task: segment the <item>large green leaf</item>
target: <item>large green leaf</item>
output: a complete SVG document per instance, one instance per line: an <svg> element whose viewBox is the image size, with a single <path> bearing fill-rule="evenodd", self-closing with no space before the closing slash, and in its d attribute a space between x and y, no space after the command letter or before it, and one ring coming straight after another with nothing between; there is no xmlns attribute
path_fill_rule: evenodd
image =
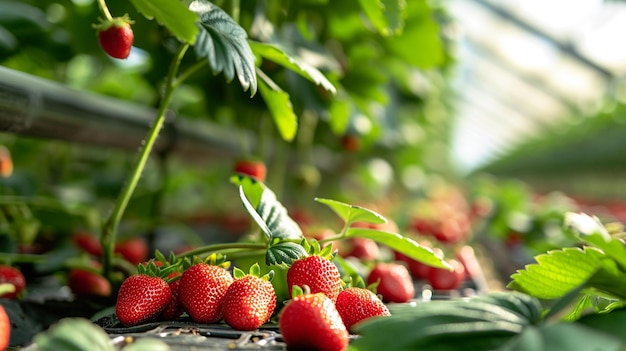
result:
<svg viewBox="0 0 626 351"><path fill-rule="evenodd" d="M236 75L244 90L250 89L251 95L256 94L257 84L255 66L255 57L248 44L246 31L225 12L220 8L205 0L194 0L189 8L200 16L200 30L195 45L196 51L199 56L206 58L215 74L223 72L228 82L233 80Z"/></svg>
<svg viewBox="0 0 626 351"><path fill-rule="evenodd" d="M196 37L199 30L196 24L198 18L197 14L191 11L179 0L130 0L134 7L146 17L150 19L154 18L161 24L165 26L170 32L180 40L191 44L195 43Z"/></svg>
<svg viewBox="0 0 626 351"><path fill-rule="evenodd" d="M266 253L266 265L290 265L293 261L303 257L307 257L307 253L303 246L297 243L285 241L270 245Z"/></svg>
<svg viewBox="0 0 626 351"><path fill-rule="evenodd" d="M588 215L583 213L570 213L565 214L564 225L576 231L580 240L589 243L602 250L622 267L622 270L626 271L626 248L620 240L611 236L608 232L606 228L597 217Z"/></svg>
<svg viewBox="0 0 626 351"><path fill-rule="evenodd" d="M407 25L401 35L390 37L387 43L391 51L396 55L415 67L425 69L436 67L442 63L444 58L444 51L440 36L440 28L438 24L432 17L431 9L426 1L413 1L407 3L407 9L409 16L406 21Z"/></svg>
<svg viewBox="0 0 626 351"><path fill-rule="evenodd" d="M278 46L270 44L251 41L249 44L253 52L262 57L272 61L298 74L312 82L323 87L324 89L333 94L336 94L336 89L333 85L318 69L303 61L289 55Z"/></svg>
<svg viewBox="0 0 626 351"><path fill-rule="evenodd" d="M239 185L239 189L240 197L244 206L254 220L265 234L270 241L276 238L283 239L298 239L302 238L302 231L298 225L288 214L286 209L277 199L275 194L261 182L253 181L244 176Z"/></svg>
<svg viewBox="0 0 626 351"><path fill-rule="evenodd" d="M81 318L65 318L57 322L49 329L34 336L34 343L38 346L37 350L44 351L55 351L59 350L74 351L112 351L116 349L113 345L109 337L106 332L87 319Z"/></svg>
<svg viewBox="0 0 626 351"><path fill-rule="evenodd" d="M355 222L365 222L375 224L382 224L387 223L387 219L381 215L371 210L358 206L348 204L334 200L319 198L315 198L316 201L326 205L332 209L345 223L349 224Z"/></svg>
<svg viewBox="0 0 626 351"><path fill-rule="evenodd" d="M537 304L527 302L531 298L525 295L509 293L510 297L503 299L489 295L468 300L433 301L426 303L390 305L391 316L369 320L357 326L357 331L363 336L354 341L354 346L358 351L389 350L493 350L507 342L533 323L530 319L536 312L528 316L521 313L518 308L511 310L509 306L532 306ZM512 303L511 299L521 299L519 303Z"/></svg>
<svg viewBox="0 0 626 351"><path fill-rule="evenodd" d="M346 237L356 237L367 238L373 240L405 255L411 258L419 261L431 266L439 268L451 269L451 266L444 260L433 252L431 248L424 246L409 238L399 234L371 229L361 228L349 228L346 233Z"/></svg>
<svg viewBox="0 0 626 351"><path fill-rule="evenodd" d="M404 21L406 4L406 0L360 0L359 3L369 19L376 29L383 35L390 35L400 33L404 27Z"/></svg>
<svg viewBox="0 0 626 351"><path fill-rule="evenodd" d="M260 72L259 76L262 80L259 80L259 91L265 102L282 137L286 141L292 141L297 133L298 123L297 117L293 109L289 94L284 91L268 77Z"/></svg>
<svg viewBox="0 0 626 351"><path fill-rule="evenodd" d="M509 286L513 288L519 289L536 297L544 299L554 299L562 297L572 290L577 288L586 282L598 271L604 267L603 259L607 256L602 252L594 248L587 248L583 249L575 248L565 248L536 256L537 263L527 265L524 270L520 270L512 276L513 281Z"/></svg>

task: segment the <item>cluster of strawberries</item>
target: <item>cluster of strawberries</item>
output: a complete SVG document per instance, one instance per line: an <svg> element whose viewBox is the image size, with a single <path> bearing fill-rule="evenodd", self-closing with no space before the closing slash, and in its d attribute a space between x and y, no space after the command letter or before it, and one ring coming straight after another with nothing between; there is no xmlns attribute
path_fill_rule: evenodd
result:
<svg viewBox="0 0 626 351"><path fill-rule="evenodd" d="M127 278L121 285L117 298L116 311L119 320L125 327L158 320L173 320L186 313L191 320L200 323L215 323L223 321L236 330L256 330L271 319L276 309L276 293L271 282L273 272L261 276L258 264L253 265L247 273L235 267L231 273L224 262L218 263L212 255L210 260L196 261L181 272L170 272L165 279L153 273L166 271L153 262L140 266L140 272ZM277 314L280 331L285 342L291 347L313 347L318 350L344 350L348 347L350 333L356 324L368 318L389 315L389 311L381 299L371 291L360 287L344 288L339 271L333 262L320 255L311 255L294 261L287 271L286 280L291 298Z"/></svg>

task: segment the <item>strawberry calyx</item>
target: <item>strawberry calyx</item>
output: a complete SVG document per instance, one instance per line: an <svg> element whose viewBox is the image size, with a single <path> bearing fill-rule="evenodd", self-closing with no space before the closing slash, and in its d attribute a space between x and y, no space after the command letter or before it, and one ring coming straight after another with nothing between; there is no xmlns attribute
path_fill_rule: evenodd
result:
<svg viewBox="0 0 626 351"><path fill-rule="evenodd" d="M271 282L275 274L273 270L270 270L267 274L261 275L261 271L260 267L258 263L254 263L250 268L248 273L237 267L233 268L233 277L236 279L240 279L246 276L253 276L261 279L267 281Z"/></svg>
<svg viewBox="0 0 626 351"><path fill-rule="evenodd" d="M93 24L93 28L97 29L99 31L104 31L114 26L117 27L122 27L129 26L135 23L127 14L123 15L123 16L110 19L103 19L99 18L99 23Z"/></svg>
<svg viewBox="0 0 626 351"><path fill-rule="evenodd" d="M303 238L300 243L309 256L317 255L329 260L332 260L337 254L337 250L333 250L332 245L328 245L321 247L320 243L315 239L309 239Z"/></svg>
<svg viewBox="0 0 626 351"><path fill-rule="evenodd" d="M192 266L196 264L204 263L209 265L223 267L221 268L227 269L231 266L231 262L226 260L226 256L220 253L213 253L204 258L196 255L192 257L185 257L181 262L183 270L185 270Z"/></svg>
<svg viewBox="0 0 626 351"><path fill-rule="evenodd" d="M301 285L303 286L294 285L292 288L291 295L292 299L298 297L298 296L309 295L311 294L311 291L308 285Z"/></svg>

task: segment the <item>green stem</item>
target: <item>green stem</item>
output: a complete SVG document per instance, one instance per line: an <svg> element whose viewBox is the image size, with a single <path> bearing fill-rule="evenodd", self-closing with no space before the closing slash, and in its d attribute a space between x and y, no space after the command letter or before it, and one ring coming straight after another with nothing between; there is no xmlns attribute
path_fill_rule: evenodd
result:
<svg viewBox="0 0 626 351"><path fill-rule="evenodd" d="M234 249L260 250L266 249L267 245L263 243L221 243L217 244L209 245L198 248L183 253L177 256L180 257L186 257L219 251L223 250Z"/></svg>
<svg viewBox="0 0 626 351"><path fill-rule="evenodd" d="M180 86L183 82L194 74L206 65L208 64L208 60L200 60L180 74L178 78L173 82L173 86L176 87Z"/></svg>
<svg viewBox="0 0 626 351"><path fill-rule="evenodd" d="M114 246L118 227L122 216L137 185L157 138L166 118L166 113L175 88L173 83L178 71L181 62L190 44L183 44L175 56L171 65L167 76L161 101L156 119L145 140L142 147L138 158L130 175L115 204L115 207L103 226L101 241L103 249L103 275L109 278L111 271L111 264L114 253Z"/></svg>
<svg viewBox="0 0 626 351"><path fill-rule="evenodd" d="M105 0L98 0L98 5L100 10L105 17L106 20L111 21L113 20L113 18L105 2Z"/></svg>

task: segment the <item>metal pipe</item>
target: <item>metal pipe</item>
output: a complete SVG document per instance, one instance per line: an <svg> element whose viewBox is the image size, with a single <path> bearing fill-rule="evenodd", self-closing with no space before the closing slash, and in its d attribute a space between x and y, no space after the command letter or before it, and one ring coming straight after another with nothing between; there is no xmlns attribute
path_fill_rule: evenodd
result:
<svg viewBox="0 0 626 351"><path fill-rule="evenodd" d="M26 136L62 140L77 143L134 150L138 148L145 137L157 111L148 107L122 100L68 88L64 85L0 66L0 131ZM231 157L241 154L242 146L240 142L252 136L211 124L207 121L200 123L175 117L172 113L160 135L154 148L155 153L172 151L186 158L201 159L220 157Z"/></svg>

